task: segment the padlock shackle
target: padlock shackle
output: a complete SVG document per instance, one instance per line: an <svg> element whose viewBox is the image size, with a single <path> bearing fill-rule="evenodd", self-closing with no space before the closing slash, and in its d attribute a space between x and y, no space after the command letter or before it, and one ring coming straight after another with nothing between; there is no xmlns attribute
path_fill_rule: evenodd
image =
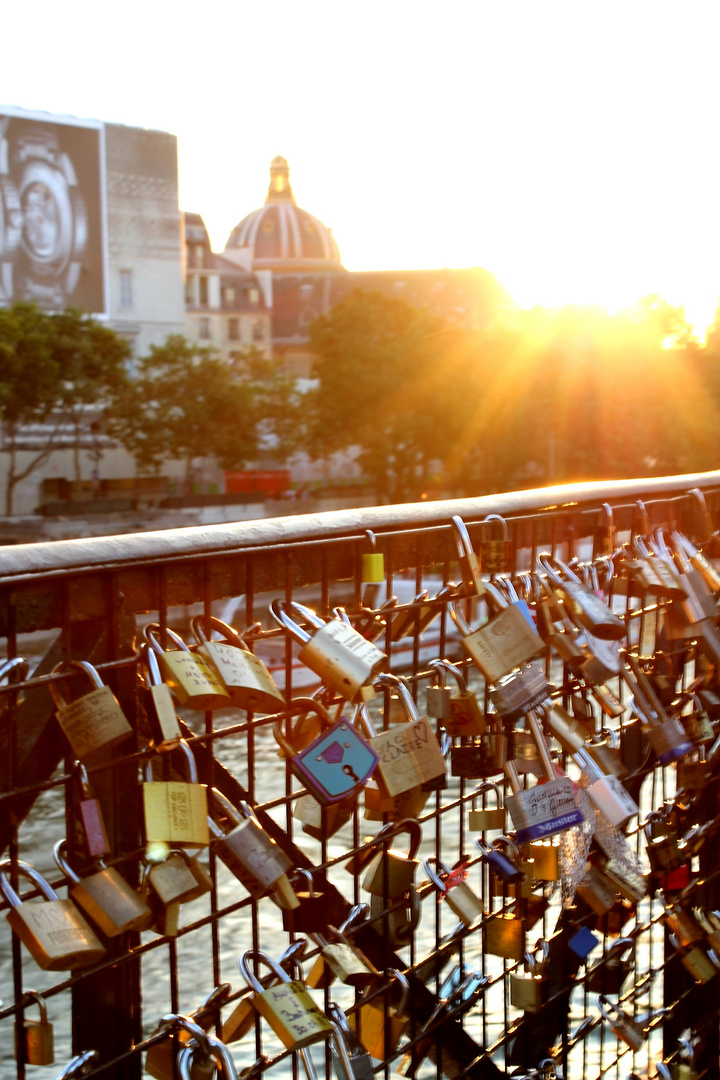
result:
<svg viewBox="0 0 720 1080"><path fill-rule="evenodd" d="M41 993L32 989L28 989L23 993L22 1004L23 1010L34 1002L38 1005L40 1013L40 1023L44 1025L47 1024L47 1007L45 999Z"/></svg>
<svg viewBox="0 0 720 1080"><path fill-rule="evenodd" d="M253 818L257 819L253 809L247 801L241 799L239 807L235 807L228 797L216 788L211 788L208 793L222 808L229 819L233 828L239 827L243 818L248 819ZM208 820L209 829L214 833L216 838L222 838L227 835L210 814Z"/></svg>
<svg viewBox="0 0 720 1080"><path fill-rule="evenodd" d="M105 685L96 669L86 660L71 660L69 661L62 661L53 668L51 674L63 674L81 671L88 677L95 689L101 689ZM68 704L58 685L53 681L48 685L55 704L59 708Z"/></svg>
<svg viewBox="0 0 720 1080"><path fill-rule="evenodd" d="M391 843L398 834L406 833L410 836L408 858L411 859L415 857L422 841L422 829L420 824L416 819L406 818L395 823L391 821L382 827L368 846L370 848Z"/></svg>
<svg viewBox="0 0 720 1080"><path fill-rule="evenodd" d="M150 623L145 626L143 630L143 635L146 641L157 655L162 655L164 651L160 644L159 638L162 632L162 629L159 623ZM176 647L178 651L191 652L191 651L180 635L175 632L166 626L165 631L166 636Z"/></svg>
<svg viewBox="0 0 720 1080"><path fill-rule="evenodd" d="M226 1045L218 1038L205 1032L205 1045L201 1045L198 1039L193 1038L182 1046L178 1055L178 1062L181 1077L185 1075L185 1064L190 1066L197 1050L205 1057L212 1058L222 1074L224 1080L239 1080L232 1055ZM188 1070L187 1077L192 1076Z"/></svg>
<svg viewBox="0 0 720 1080"><path fill-rule="evenodd" d="M358 701L354 707L352 718L352 722L353 726L359 727L366 738L371 740L377 736L378 732L371 718L367 703L363 701Z"/></svg>
<svg viewBox="0 0 720 1080"><path fill-rule="evenodd" d="M328 730L333 727L333 721L327 709L316 699L308 696L293 699L282 711L283 718L289 720L294 717L304 716L309 712L314 712L321 720L321 730ZM288 737L283 729L283 720L278 720L273 725L273 733L276 740L286 758L292 759L298 751L291 744ZM314 737L308 737L307 745L314 741Z"/></svg>
<svg viewBox="0 0 720 1080"><path fill-rule="evenodd" d="M95 1050L88 1050L76 1056L70 1061L61 1074L58 1075L57 1080L79 1080L86 1076L95 1063L99 1060L100 1056L99 1052Z"/></svg>
<svg viewBox="0 0 720 1080"><path fill-rule="evenodd" d="M484 796L486 791L494 791L496 802L496 808L502 808L502 795L500 785L491 781L485 780L476 786L472 794L471 803L474 809L477 797L483 795L483 809L485 806L485 800Z"/></svg>
<svg viewBox="0 0 720 1080"><path fill-rule="evenodd" d="M487 514L480 522L480 525L495 521L499 522L502 526L503 540L505 543L509 542L509 528L506 519L499 514L495 513Z"/></svg>
<svg viewBox="0 0 720 1080"><path fill-rule="evenodd" d="M280 599L274 599L271 603L269 609L271 615L278 624L289 633L298 644L305 645L311 640L311 635L292 619L286 610L286 606L290 608L297 613L316 630L322 629L325 623L320 616L310 608L296 601L284 601Z"/></svg>
<svg viewBox="0 0 720 1080"><path fill-rule="evenodd" d="M358 926L365 921L369 912L369 905L366 903L359 903L352 906L347 916L342 922L338 928L340 934L354 933Z"/></svg>
<svg viewBox="0 0 720 1080"><path fill-rule="evenodd" d="M46 880L36 869L29 864L18 860L15 864L17 874L32 882L47 901L57 901L59 897ZM11 885L6 871L11 869L13 864L10 858L0 860L0 891L11 906L16 907L20 906L22 901Z"/></svg>
<svg viewBox="0 0 720 1080"><path fill-rule="evenodd" d="M377 687L389 687L395 689L398 697L402 703L406 714L409 721L415 722L421 719L420 715L406 680L399 676L384 671L377 676L373 685Z"/></svg>
<svg viewBox="0 0 720 1080"><path fill-rule="evenodd" d="M512 838L504 834L501 834L492 841L491 848L506 847L510 849L512 853L513 859L519 861L520 857L519 847Z"/></svg>
<svg viewBox="0 0 720 1080"><path fill-rule="evenodd" d="M0 681L7 680L8 688L12 689L14 683L23 681L27 678L29 671L29 661L23 657L18 656L0 663Z"/></svg>
<svg viewBox="0 0 720 1080"><path fill-rule="evenodd" d="M451 520L452 530L457 552L459 558L473 557L475 554L466 524L460 515L453 515Z"/></svg>
<svg viewBox="0 0 720 1080"><path fill-rule="evenodd" d="M410 986L409 981L403 971L396 968L388 968L387 973L393 980L399 984L401 991L401 997L396 1009L396 1013L399 1017L403 1017L407 1015L407 1009L410 993ZM419 911L419 899L417 910ZM411 893L415 890L411 890Z"/></svg>
<svg viewBox="0 0 720 1080"><path fill-rule="evenodd" d="M281 967L279 963L259 950L250 949L244 952L238 959L238 968L250 988L256 993L261 993L264 989L260 980L251 967L251 961L258 967L262 964L269 968L279 982L290 983L292 980L286 971Z"/></svg>
<svg viewBox="0 0 720 1080"><path fill-rule="evenodd" d="M163 683L156 652L148 642L143 642L140 651L141 660L145 681L148 687L158 686Z"/></svg>
<svg viewBox="0 0 720 1080"><path fill-rule="evenodd" d="M429 856L423 860L423 869L426 874L439 893L443 895L447 894L449 890L440 876L439 871L448 875L450 872L449 868L436 856Z"/></svg>
<svg viewBox="0 0 720 1080"><path fill-rule="evenodd" d="M195 615L191 620L190 626L196 641L199 645L206 644L212 640L212 632L215 631L221 634L223 642L245 651L249 651L245 642L237 629L214 616ZM208 638L205 629L206 624L210 627L211 638Z"/></svg>
<svg viewBox="0 0 720 1080"><path fill-rule="evenodd" d="M186 760L188 777L188 782L192 784L198 784L198 775L197 766L194 755L190 746L185 739L177 739L164 753L170 754L177 750L181 750ZM145 759L144 771L145 781L152 782L152 760L155 755L155 752ZM160 752L156 748L156 753Z"/></svg>
<svg viewBox="0 0 720 1080"><path fill-rule="evenodd" d="M549 579L562 589L567 581L574 584L583 585L580 577L565 563L556 556L547 551L538 553L536 560L541 569L545 571Z"/></svg>
<svg viewBox="0 0 720 1080"><path fill-rule="evenodd" d="M66 839L61 839L56 842L53 848L53 856L58 868L69 880L74 885L80 884L81 880L80 876L70 867L68 860L66 847L67 843Z"/></svg>
<svg viewBox="0 0 720 1080"><path fill-rule="evenodd" d="M461 670L449 660L437 658L430 661L428 665L433 670L433 674L435 681L434 685L438 685L442 688L446 687L445 672L449 672L454 678L461 693L467 693L468 690L467 683Z"/></svg>
<svg viewBox="0 0 720 1080"><path fill-rule="evenodd" d="M546 778L551 781L557 779L557 774L555 770L547 743L546 743L541 724L534 709L527 712L525 719L538 749L538 754L546 774Z"/></svg>

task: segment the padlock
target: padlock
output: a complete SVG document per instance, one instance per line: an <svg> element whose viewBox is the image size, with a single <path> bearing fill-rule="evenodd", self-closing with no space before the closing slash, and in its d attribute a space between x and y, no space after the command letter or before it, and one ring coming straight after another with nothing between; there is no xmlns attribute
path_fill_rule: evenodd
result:
<svg viewBox="0 0 720 1080"><path fill-rule="evenodd" d="M27 878L42 893L43 901L22 901L11 885L8 876L13 864L10 859L0 860L0 890L11 907L6 917L15 934L26 947L37 964L42 970L63 971L89 966L101 960L105 954L104 946L71 900L61 900L43 877L29 864L18 861L14 864L18 875Z"/></svg>
<svg viewBox="0 0 720 1080"><path fill-rule="evenodd" d="M350 821L357 807L357 800L354 795L345 800L324 806L310 794L300 796L295 803L293 809L293 816L302 823L302 830L317 840L329 839Z"/></svg>
<svg viewBox="0 0 720 1080"><path fill-rule="evenodd" d="M491 845L479 837L475 839L475 845L482 857L489 867L493 875L506 886L516 884L525 881L526 875L520 867L520 854L517 846L508 836L499 836ZM505 853L504 848L512 850L514 860L509 858Z"/></svg>
<svg viewBox="0 0 720 1080"><path fill-rule="evenodd" d="M516 727L512 732L512 754L508 755L513 759L519 775L528 773L538 776L544 776L544 771L537 744L532 734L529 730L520 729Z"/></svg>
<svg viewBox="0 0 720 1080"><path fill-rule="evenodd" d="M364 802L364 818L371 821L396 820L407 817L418 818L430 796L431 792L419 784L394 796L389 796L381 786L376 781L372 780L365 786L363 794Z"/></svg>
<svg viewBox="0 0 720 1080"><path fill-rule="evenodd" d="M472 796L472 807L469 812L468 821L468 828L472 831L481 831L504 830L506 815L500 785L486 781L476 786ZM494 808L485 806L485 794L488 790L493 792L496 804ZM476 809L476 799L482 795L483 805L482 809Z"/></svg>
<svg viewBox="0 0 720 1080"><path fill-rule="evenodd" d="M92 1067L96 1064L100 1056L98 1051L94 1050L89 1050L74 1056L57 1078L57 1080L81 1080L81 1078L87 1076Z"/></svg>
<svg viewBox="0 0 720 1080"><path fill-rule="evenodd" d="M450 869L436 857L432 856L425 859L423 863L424 871L437 890L439 899L444 900L459 919L469 928L478 919L482 918L483 912L482 902L465 880L466 872L462 866Z"/></svg>
<svg viewBox="0 0 720 1080"><path fill-rule="evenodd" d="M400 1066L400 1074L415 1074L422 1060L427 1057L437 1067L438 1075L442 1071L451 1076L454 1072L454 1067L444 1064L447 1057L444 1049L452 1034L445 1026L449 1022L457 1020L478 1001L489 981L488 977L472 969L464 962L460 962L453 969L442 985L434 1008L413 1038Z"/></svg>
<svg viewBox="0 0 720 1080"><path fill-rule="evenodd" d="M693 915L678 903L668 906L661 917L663 921L682 947L688 947L703 941L705 934L704 928Z"/></svg>
<svg viewBox="0 0 720 1080"><path fill-rule="evenodd" d="M714 978L718 973L718 968L712 961L704 949L697 945L687 947L682 947L674 935L670 933L669 941L678 954L682 964L697 984L703 984Z"/></svg>
<svg viewBox="0 0 720 1080"><path fill-rule="evenodd" d="M208 662L227 691L233 705L244 710L269 714L276 713L285 708L285 700L263 661L249 650L244 640L237 630L213 616L206 618L200 614L191 620L191 628L198 645L198 651ZM206 626L209 631L221 633L223 641L217 641L207 637Z"/></svg>
<svg viewBox="0 0 720 1080"><path fill-rule="evenodd" d="M422 910L417 889L412 885L399 899L385 901L381 896L370 894L370 916L372 920L380 920L378 931L382 936L384 945L396 951L413 943L415 931L419 924Z"/></svg>
<svg viewBox="0 0 720 1080"><path fill-rule="evenodd" d="M486 721L475 694L469 690L461 669L447 660L436 659L429 662L429 666L432 670L437 685L428 687L426 693L426 703L428 715L440 720L447 733L452 736L475 736L484 734L486 727ZM446 700L447 707L445 715L436 715L437 710L431 711L431 693L447 694ZM451 675L457 684L454 693L447 687L446 673Z"/></svg>
<svg viewBox="0 0 720 1080"><path fill-rule="evenodd" d="M145 839L147 844L165 843L173 847L190 847L207 846L209 842L207 794L207 786L199 784L195 759L189 744L181 739L174 750L180 749L185 759L188 777L187 781L157 781L152 778L152 758L147 759L142 787Z"/></svg>
<svg viewBox="0 0 720 1080"><path fill-rule="evenodd" d="M72 661L55 666L53 674L63 673L70 670L84 673L85 681L90 681L93 688L90 692L71 702L66 701L57 682L50 682L50 688L56 707L57 719L72 749L74 756L81 761L88 761L121 743L132 734L132 729L110 687L104 685L96 669L86 661Z"/></svg>
<svg viewBox="0 0 720 1080"><path fill-rule="evenodd" d="M482 573L490 575L501 573L506 570L510 562L511 546L507 522L501 515L492 513L487 515L480 523L479 560ZM486 534L494 531L494 536Z"/></svg>
<svg viewBox="0 0 720 1080"><path fill-rule="evenodd" d="M204 657L191 651L179 635L166 627L165 635L176 647L164 651L160 643L162 632L159 624L152 623L145 626L143 633L146 641L157 655L162 673L175 698L181 706L192 710L205 711L222 708L231 705L230 695Z"/></svg>
<svg viewBox="0 0 720 1080"><path fill-rule="evenodd" d="M687 735L696 747L703 747L715 740L715 733L706 710L699 695L690 691L686 691L679 694L673 705L673 709L677 709L679 718Z"/></svg>
<svg viewBox="0 0 720 1080"><path fill-rule="evenodd" d="M645 1035L643 1029L623 1010L609 1000L605 995L601 994L598 998L598 1004L602 1017L609 1025L612 1033L620 1040L624 1042L635 1052L639 1050L645 1041Z"/></svg>
<svg viewBox="0 0 720 1080"><path fill-rule="evenodd" d="M223 1042L228 1043L242 1039L252 1030L258 1015L254 1007L250 996L245 996L238 1003L232 1012L223 1023L221 1034ZM302 960L306 951L308 943L306 938L298 938L284 951L278 959L278 965L292 977L296 972L301 981L303 977ZM271 971L260 979L263 988L277 982L277 978Z"/></svg>
<svg viewBox="0 0 720 1080"><path fill-rule="evenodd" d="M260 899L272 890L279 894L284 900L283 906L300 906L286 872L292 869L292 862L280 846L265 832L248 803L243 801L237 809L218 789L212 789L213 801L219 804L224 815L234 827L226 834L213 818L207 820L215 838L212 842L212 849L244 886L253 898Z"/></svg>
<svg viewBox="0 0 720 1080"><path fill-rule="evenodd" d="M348 1018L352 1029L356 1034L372 1058L383 1061L393 1054L409 1020L407 1013L410 989L408 981L402 972L394 968L389 968L386 974L391 980L383 992L379 994L373 987L373 997L365 1003L361 998L360 1008ZM397 986L399 990L399 997L395 997L394 992Z"/></svg>
<svg viewBox="0 0 720 1080"><path fill-rule="evenodd" d="M625 712L625 706L607 686L591 685L588 688L593 697L605 715L611 719L616 720L623 716Z"/></svg>
<svg viewBox="0 0 720 1080"><path fill-rule="evenodd" d="M259 951L249 949L239 959L239 969L254 993L253 1004L270 1026L286 1048L296 1050L303 1048L320 1039L328 1038L333 1030L331 1023L316 1005L302 982L291 978L276 961ZM271 970L277 979L277 983L264 988L252 968L253 963L257 967L262 963Z"/></svg>
<svg viewBox="0 0 720 1080"><path fill-rule="evenodd" d="M148 866L147 875L147 882L157 896L160 903L165 906L175 903L180 904L189 903L212 891L213 886L211 877L198 860L183 849L170 849L167 853L163 852L164 858Z"/></svg>
<svg viewBox="0 0 720 1080"><path fill-rule="evenodd" d="M703 577L709 589L714 593L720 592L720 574L697 546L686 536L674 530L671 535L675 550L681 549L692 565Z"/></svg>
<svg viewBox="0 0 720 1080"><path fill-rule="evenodd" d="M455 598L450 607L450 613L462 636L462 646L488 682L495 683L543 651L545 647L532 622L526 603L520 601L513 603L508 602L494 583L483 582L480 595L486 602L491 613L489 620L478 629L473 630L459 607L464 602Z"/></svg>
<svg viewBox="0 0 720 1080"><path fill-rule="evenodd" d="M288 603L275 599L270 606L270 613L278 624L300 645L299 660L319 676L326 685L347 700L352 701L362 696L363 689L371 685L379 673L387 667L389 657L343 620L333 619L325 622L311 609L294 601ZM286 606L311 626L314 632L310 635L286 610Z"/></svg>
<svg viewBox="0 0 720 1080"><path fill-rule="evenodd" d="M560 848L550 840L537 840L524 845L521 855L520 865L528 878L538 881L561 881L562 871L560 857Z"/></svg>
<svg viewBox="0 0 720 1080"><path fill-rule="evenodd" d="M312 872L304 868L296 868L289 876L292 884L292 877L298 875L305 881L305 887L299 891L293 886L298 903L296 907L283 909L283 927L288 933L297 934L308 934L325 931L328 923L328 910L327 895L319 889L316 892Z"/></svg>
<svg viewBox="0 0 720 1080"><path fill-rule="evenodd" d="M203 1024L194 1014L188 1016L172 1013L161 1018L152 1036L163 1035L162 1039L151 1044L146 1057L145 1072L159 1080L175 1080L176 1075L183 1080L205 1080L215 1075L215 1063L221 1064L223 1077L236 1078L237 1074L229 1052L223 1047L224 1052L216 1058L215 1049L218 1042L207 1030L212 1024L213 1017L210 1013L210 1023ZM182 1057L186 1048L197 1049L202 1053L204 1067L193 1068L193 1057ZM210 995L211 1000L220 988L216 988Z"/></svg>
<svg viewBox="0 0 720 1080"><path fill-rule="evenodd" d="M658 811L653 811L648 816L643 826L646 840L646 850L653 872L660 873L676 869L685 864L688 859L680 847L680 839L667 819Z"/></svg>
<svg viewBox="0 0 720 1080"><path fill-rule="evenodd" d="M576 895L596 914L601 916L607 913L614 905L617 899L617 892L611 881L591 862L586 862L584 875L578 883L576 889Z"/></svg>
<svg viewBox="0 0 720 1080"><path fill-rule="evenodd" d="M347 985L357 988L363 988L377 983L380 977L379 973L364 953L348 940L343 930L327 925L327 929L335 939L331 941L320 933L311 935L321 949L321 953L307 980L308 987L324 988L332 984L335 978ZM366 911L368 905L361 905Z"/></svg>
<svg viewBox="0 0 720 1080"><path fill-rule="evenodd" d="M632 961L626 956L634 945L634 940L628 936L617 939L604 954L587 972L586 985L588 990L597 993L619 995L624 984L632 969Z"/></svg>
<svg viewBox="0 0 720 1080"><path fill-rule="evenodd" d="M231 1054L225 1045L217 1038L205 1032L202 1044L195 1038L191 1039L181 1047L177 1058L178 1066L178 1073L180 1080L200 1080L200 1075L209 1077L216 1075L218 1071L228 1080L239 1080ZM202 1071L199 1075L196 1071L196 1067Z"/></svg>
<svg viewBox="0 0 720 1080"><path fill-rule="evenodd" d="M419 861L416 857L422 838L422 828L416 820L406 819L396 823L392 823L380 830L374 841L374 846L381 845L381 848L368 864L363 881L363 887L373 895L394 900L403 896L413 884ZM387 843L396 841L397 835L408 834L408 854L398 849L386 847Z"/></svg>
<svg viewBox="0 0 720 1080"><path fill-rule="evenodd" d="M364 534L369 542L370 550L361 553L360 562L360 579L362 585L383 585L385 578L384 554L378 549L376 536L372 530L366 529ZM363 591L363 604L374 608L375 603L370 603L366 595L367 590Z"/></svg>
<svg viewBox="0 0 720 1080"><path fill-rule="evenodd" d="M54 1031L52 1023L48 1020L46 1003L42 995L35 990L27 990L23 999L23 1007L27 1003L36 1002L39 1008L40 1017L37 1021L23 1016L22 1026L19 1030L16 1025L16 1037L15 1058L19 1061L20 1055L18 1051L18 1040L22 1038L23 1044L22 1060L28 1065L49 1065L54 1063Z"/></svg>
<svg viewBox="0 0 720 1080"><path fill-rule="evenodd" d="M76 812L81 824L86 853L91 860L104 857L110 854L110 847L99 801L92 793L86 768L79 761L77 766L79 781L81 786L82 798L76 803Z"/></svg>
<svg viewBox="0 0 720 1080"><path fill-rule="evenodd" d="M54 845L53 853L56 864L69 881L68 892L70 898L106 937L114 937L129 931L140 931L147 928L152 920L152 912L142 898L114 867L106 867L101 859L97 861L101 869L82 878L71 868L67 859L65 840L60 840Z"/></svg>
<svg viewBox="0 0 720 1080"><path fill-rule="evenodd" d="M278 721L273 726L273 733L291 769L317 800L324 804L339 802L359 793L378 765L378 752L360 734L351 723L343 718L334 724L325 708L312 698L300 698L293 701L289 709L288 717L294 713L314 711L320 718L323 729L319 737L296 753Z"/></svg>
<svg viewBox="0 0 720 1080"><path fill-rule="evenodd" d="M697 920L701 925L707 938L707 946L718 956L720 956L720 913L713 911L707 913L701 909L695 907L694 914Z"/></svg>
<svg viewBox="0 0 720 1080"><path fill-rule="evenodd" d="M502 722L497 714L489 713L486 718L487 726L484 735L478 738L462 740L451 747L450 756L451 775L471 779L494 777L502 774L506 760L508 740L504 730Z"/></svg>
<svg viewBox="0 0 720 1080"><path fill-rule="evenodd" d="M538 664L527 664L517 671L501 679L493 686L488 688L488 698L499 716L510 718L524 715L547 699L550 694L550 687L542 667Z"/></svg>
<svg viewBox="0 0 720 1080"><path fill-rule="evenodd" d="M211 991L201 1005L187 1017L176 1014L170 1014L162 1018L151 1036L153 1038L160 1033L167 1033L165 1038L159 1041L153 1041L147 1051L145 1062L145 1072L159 1080L175 1080L176 1072L175 1065L178 1052L189 1040L194 1040L198 1030L206 1035L217 1022L220 1008L225 1002L231 990L230 983L221 983Z"/></svg>
<svg viewBox="0 0 720 1080"><path fill-rule="evenodd" d="M587 957L599 944L599 938L594 935L588 926L580 926L575 933L570 936L567 941L568 948L579 957L581 961L585 961Z"/></svg>
<svg viewBox="0 0 720 1080"><path fill-rule="evenodd" d="M660 765L667 765L693 752L693 744L688 738L680 721L673 717L669 717L646 675L635 658L628 652L624 656L629 669L623 665L622 674L633 696L633 709L648 726L647 736Z"/></svg>
<svg viewBox="0 0 720 1080"><path fill-rule="evenodd" d="M357 723L361 727L379 758L375 779L386 795L392 797L446 775L446 762L440 746L427 717L420 717L411 694L405 682L396 676L388 674L381 674L374 685L393 688L402 702L408 718L408 722L378 733L371 721L367 710L358 710Z"/></svg>
<svg viewBox="0 0 720 1080"><path fill-rule="evenodd" d="M352 1029L344 1010L334 1002L329 1002L327 1009L327 1015L336 1026L343 1040L350 1063L353 1080L374 1080L374 1069L371 1057L367 1050L361 1044L356 1034ZM346 1080L344 1069L340 1062L333 1041L330 1047L336 1080Z"/></svg>
<svg viewBox="0 0 720 1080"><path fill-rule="evenodd" d="M482 928L485 935L485 950L489 953L508 959L517 961L522 960L525 950L525 935L523 921L517 914L510 912L493 912L485 918L482 924Z"/></svg>
<svg viewBox="0 0 720 1080"><path fill-rule="evenodd" d="M544 1005L547 995L547 986L546 977L549 954L549 948L545 939L541 939L537 942L534 950L525 952L523 958L523 972L513 971L510 976L510 997L511 1003L514 1007L529 1013L537 1012ZM538 952L542 954L538 960Z"/></svg>
<svg viewBox="0 0 720 1080"><path fill-rule="evenodd" d="M583 746L571 756L581 768L584 776L589 781L586 791L592 803L610 822L614 826L621 828L639 813L639 807L617 776L613 774L605 775Z"/></svg>
<svg viewBox="0 0 720 1080"><path fill-rule="evenodd" d="M562 561L548 552L543 552L537 555L537 564L547 575L554 590L561 594L571 618L579 625L599 639L617 641L622 641L626 634L625 622L605 602L583 583L576 573Z"/></svg>
<svg viewBox="0 0 720 1080"><path fill-rule="evenodd" d="M146 713L150 729L151 741L160 753L174 748L183 739L170 687L162 678L157 652L145 641L140 649L141 667L149 701L146 708Z"/></svg>
<svg viewBox="0 0 720 1080"><path fill-rule="evenodd" d="M602 518L595 530L593 559L604 555L612 555L617 547L617 530L614 519L613 509L609 503L605 502L601 506Z"/></svg>
<svg viewBox="0 0 720 1080"><path fill-rule="evenodd" d="M482 581L480 563L477 555L473 548L465 522L459 515L454 515L451 522L452 532L455 543L460 574L464 588L465 595L481 595L486 584Z"/></svg>
<svg viewBox="0 0 720 1080"><path fill-rule="evenodd" d="M517 772L512 762L507 762L505 768L514 793L505 800L516 831L516 843L521 844L537 839L546 838L580 824L586 819L576 803L572 783L566 776L558 776L553 765L537 716L531 711L527 717L527 722L536 740L548 781L522 790Z"/></svg>

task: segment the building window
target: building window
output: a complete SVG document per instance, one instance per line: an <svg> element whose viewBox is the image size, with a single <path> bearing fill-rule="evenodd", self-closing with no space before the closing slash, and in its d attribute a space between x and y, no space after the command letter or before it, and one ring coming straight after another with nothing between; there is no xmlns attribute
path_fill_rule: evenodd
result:
<svg viewBox="0 0 720 1080"><path fill-rule="evenodd" d="M236 291L234 287L230 286L226 286L223 291L224 295L224 300L226 304L230 305L235 303L236 297Z"/></svg>
<svg viewBox="0 0 720 1080"><path fill-rule="evenodd" d="M193 261L193 265L197 268L203 268L205 262L204 255L204 248L202 244L193 246L193 252L194 256Z"/></svg>
<svg viewBox="0 0 720 1080"><path fill-rule="evenodd" d="M201 340L211 340L210 323L209 318L205 317L201 317L199 320L199 336Z"/></svg>
<svg viewBox="0 0 720 1080"><path fill-rule="evenodd" d="M251 287L246 290L246 295L249 302L254 305L257 305L259 301L259 289L255 287Z"/></svg>
<svg viewBox="0 0 720 1080"><path fill-rule="evenodd" d="M239 318L230 318L228 321L228 339L232 341L236 341L240 339L239 324Z"/></svg>
<svg viewBox="0 0 720 1080"><path fill-rule="evenodd" d="M264 329L262 321L257 319L253 322L252 333L253 341L258 342L264 340Z"/></svg>
<svg viewBox="0 0 720 1080"><path fill-rule="evenodd" d="M202 276L199 279L199 301L200 305L208 305L208 281L206 277Z"/></svg>
<svg viewBox="0 0 720 1080"><path fill-rule="evenodd" d="M132 270L123 270L119 271L120 295L120 309L129 309L133 307L133 291Z"/></svg>

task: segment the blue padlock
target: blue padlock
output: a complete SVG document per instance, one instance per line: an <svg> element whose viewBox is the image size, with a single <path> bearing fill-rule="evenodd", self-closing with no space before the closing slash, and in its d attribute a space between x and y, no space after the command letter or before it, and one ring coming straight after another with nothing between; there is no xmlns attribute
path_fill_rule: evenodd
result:
<svg viewBox="0 0 720 1080"><path fill-rule="evenodd" d="M320 717L323 729L320 735L296 753L278 721L273 727L274 735L295 774L321 804L329 805L359 793L378 765L379 756L347 719L341 719L334 724L326 709L312 698L299 698L292 702L292 712L296 714L312 711Z"/></svg>
<svg viewBox="0 0 720 1080"><path fill-rule="evenodd" d="M568 941L569 948L583 961L595 947L600 943L600 939L595 935L586 927L581 927Z"/></svg>

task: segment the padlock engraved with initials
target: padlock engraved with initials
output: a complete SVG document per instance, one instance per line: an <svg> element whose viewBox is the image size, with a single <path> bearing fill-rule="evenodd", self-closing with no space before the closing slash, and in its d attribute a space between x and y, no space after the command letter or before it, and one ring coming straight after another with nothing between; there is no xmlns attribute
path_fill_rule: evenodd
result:
<svg viewBox="0 0 720 1080"><path fill-rule="evenodd" d="M111 689L103 684L96 669L86 661L70 661L68 665L60 664L54 670L54 674L71 668L84 673L94 687L90 692L72 702L65 701L57 683L51 683L50 687L57 709L57 719L76 757L81 761L99 751L109 749L126 739L132 733L132 729Z"/></svg>

